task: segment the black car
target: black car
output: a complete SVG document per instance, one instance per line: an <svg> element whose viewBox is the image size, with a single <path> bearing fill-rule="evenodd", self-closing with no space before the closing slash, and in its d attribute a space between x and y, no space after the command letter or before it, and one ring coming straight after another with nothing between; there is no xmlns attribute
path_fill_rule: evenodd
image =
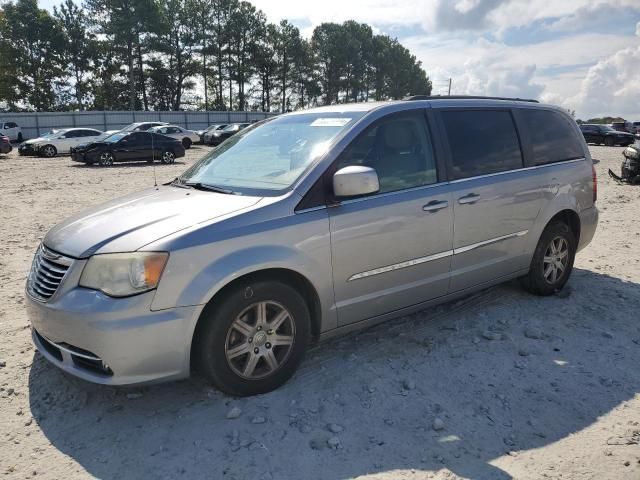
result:
<svg viewBox="0 0 640 480"><path fill-rule="evenodd" d="M8 137L2 134L0 134L0 153L5 154L10 153L12 150L12 146Z"/></svg>
<svg viewBox="0 0 640 480"><path fill-rule="evenodd" d="M211 138L215 132L219 132L223 130L230 125L227 123L223 123L216 125L212 125L201 133L200 137L200 141L203 143L208 145L211 140Z"/></svg>
<svg viewBox="0 0 640 480"><path fill-rule="evenodd" d="M91 164L97 163L102 166L111 166L115 162L145 161L150 162L158 160L166 164L172 164L176 158L185 156L185 148L179 140L158 134L146 132L120 132L112 135L100 141L81 145L71 148L71 160Z"/></svg>
<svg viewBox="0 0 640 480"><path fill-rule="evenodd" d="M608 125L590 124L581 124L580 128L587 143L593 143L598 145L603 144L607 146L611 146L618 145L627 146L634 143L635 139L633 135L627 132L618 131Z"/></svg>
<svg viewBox="0 0 640 480"><path fill-rule="evenodd" d="M229 125L222 129L216 130L210 134L212 135L206 138L208 138L207 144L210 145L216 146L220 144L225 140L229 138L250 125L250 123L234 123Z"/></svg>

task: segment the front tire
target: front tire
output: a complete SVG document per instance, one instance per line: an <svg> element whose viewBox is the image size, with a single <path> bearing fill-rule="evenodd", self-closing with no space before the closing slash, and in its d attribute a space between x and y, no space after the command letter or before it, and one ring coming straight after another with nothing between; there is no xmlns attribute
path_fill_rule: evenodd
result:
<svg viewBox="0 0 640 480"><path fill-rule="evenodd" d="M182 143L185 149L189 149L192 145L192 143L191 139L187 138L183 138Z"/></svg>
<svg viewBox="0 0 640 480"><path fill-rule="evenodd" d="M57 154L57 150L55 146L51 145L44 145L40 150L41 153L43 157L50 158L55 157Z"/></svg>
<svg viewBox="0 0 640 480"><path fill-rule="evenodd" d="M208 306L205 310L196 334L195 345L196 360L200 371L219 389L234 396L248 396L269 392L284 384L296 371L306 352L310 335L310 315L303 297L291 286L280 282L256 281L242 284L225 295L223 299Z"/></svg>
<svg viewBox="0 0 640 480"><path fill-rule="evenodd" d="M113 153L109 152L103 152L100 154L99 161L99 165L103 167L109 167L113 165L115 160Z"/></svg>
<svg viewBox="0 0 640 480"><path fill-rule="evenodd" d="M555 222L548 225L543 232L535 249L529 273L520 280L524 288L531 293L543 296L551 295L563 288L570 276L575 258L577 241L573 233L564 222Z"/></svg>
<svg viewBox="0 0 640 480"><path fill-rule="evenodd" d="M20 132L17 137L17 142L22 143L23 141L23 134Z"/></svg>

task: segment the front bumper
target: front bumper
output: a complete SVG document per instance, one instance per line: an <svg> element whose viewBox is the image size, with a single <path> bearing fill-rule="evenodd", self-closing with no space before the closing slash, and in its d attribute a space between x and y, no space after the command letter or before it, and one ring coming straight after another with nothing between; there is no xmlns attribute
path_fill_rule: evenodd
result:
<svg viewBox="0 0 640 480"><path fill-rule="evenodd" d="M599 214L597 207L594 204L592 207L584 209L579 213L580 221L580 237L577 250L580 251L590 243L594 237L598 222Z"/></svg>
<svg viewBox="0 0 640 480"><path fill-rule="evenodd" d="M72 161L83 163L89 163L87 164L95 163L96 159L95 160L95 155L88 155L86 151L78 151L72 148L70 152Z"/></svg>
<svg viewBox="0 0 640 480"><path fill-rule="evenodd" d="M23 144L18 147L18 153L21 155L29 156L30 155L36 155L36 153L33 147L33 145L29 144Z"/></svg>
<svg viewBox="0 0 640 480"><path fill-rule="evenodd" d="M33 340L40 353L52 363L70 374L92 382L110 385L124 385L154 382L182 378L189 376L191 337L201 309L197 306L184 307L155 311L150 310L155 290L132 297L115 299L95 291L79 287L73 287L57 293L46 304L26 294L27 313L31 323Z"/></svg>

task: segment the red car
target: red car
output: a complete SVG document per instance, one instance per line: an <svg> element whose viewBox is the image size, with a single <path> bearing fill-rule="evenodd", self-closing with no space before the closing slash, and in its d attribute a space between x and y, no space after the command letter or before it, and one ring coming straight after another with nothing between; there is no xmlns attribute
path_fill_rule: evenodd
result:
<svg viewBox="0 0 640 480"><path fill-rule="evenodd" d="M4 135L0 134L0 153L4 154L8 153L12 151L12 146L8 137Z"/></svg>

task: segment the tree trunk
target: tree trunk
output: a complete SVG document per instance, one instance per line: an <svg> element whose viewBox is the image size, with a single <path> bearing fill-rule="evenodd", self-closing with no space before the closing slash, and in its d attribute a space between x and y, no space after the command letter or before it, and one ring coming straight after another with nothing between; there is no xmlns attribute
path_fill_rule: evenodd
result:
<svg viewBox="0 0 640 480"><path fill-rule="evenodd" d="M142 90L144 111L148 110L148 100L146 90L146 84L144 76L143 62L141 46L141 42L138 40L137 49L137 54L139 74L141 90Z"/></svg>
<svg viewBox="0 0 640 480"><path fill-rule="evenodd" d="M133 48L132 41L128 41L127 45L127 49L129 72L129 106L131 111L135 111L135 98L136 94L135 85L134 67Z"/></svg>
<svg viewBox="0 0 640 480"><path fill-rule="evenodd" d="M81 75L76 65L75 70L75 76L76 82L75 87L76 99L78 103L78 106L79 110L83 110L82 97L81 79Z"/></svg>

